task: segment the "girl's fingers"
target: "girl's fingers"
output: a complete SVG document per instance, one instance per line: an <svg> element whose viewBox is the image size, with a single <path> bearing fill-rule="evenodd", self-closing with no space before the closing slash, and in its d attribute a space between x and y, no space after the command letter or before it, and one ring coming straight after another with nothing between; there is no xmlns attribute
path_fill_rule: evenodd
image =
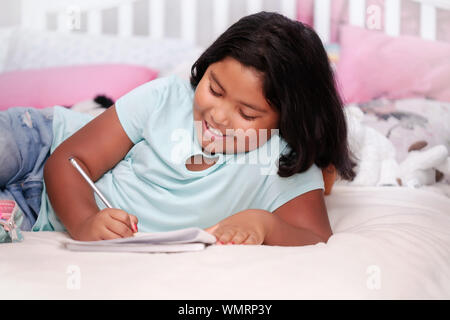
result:
<svg viewBox="0 0 450 320"><path fill-rule="evenodd" d="M248 233L244 233L240 231L238 231L230 241L231 243L236 244L240 244L244 242L248 237L249 235Z"/></svg>
<svg viewBox="0 0 450 320"><path fill-rule="evenodd" d="M106 227L102 230L101 237L100 235L101 240L110 240L115 239L122 238L121 235L118 234L110 230Z"/></svg>
<svg viewBox="0 0 450 320"><path fill-rule="evenodd" d="M131 215L124 211L120 210L115 210L110 212L110 215L112 219L123 224L133 233L134 227L131 222L131 218L130 217Z"/></svg>
<svg viewBox="0 0 450 320"><path fill-rule="evenodd" d="M227 243L231 241L231 240L234 236L236 232L235 230L229 229L225 231L218 237L217 235L216 238L217 238L219 242L223 243Z"/></svg>
<svg viewBox="0 0 450 320"><path fill-rule="evenodd" d="M133 230L130 225L130 221L131 220L127 219L128 224L120 220L112 219L107 222L106 226L108 230L116 234L120 237L129 237L133 235Z"/></svg>
<svg viewBox="0 0 450 320"><path fill-rule="evenodd" d="M243 243L243 244L252 245L258 245L262 244L262 241L259 241L256 235L252 233L251 232L247 238Z"/></svg>
<svg viewBox="0 0 450 320"><path fill-rule="evenodd" d="M214 233L212 233L216 238L216 243L214 244L222 244L219 240L219 239L221 236L223 232L219 229L218 231L214 231Z"/></svg>
<svg viewBox="0 0 450 320"><path fill-rule="evenodd" d="M131 214L129 214L130 221L132 228L133 232L138 232L138 228L137 226L138 222L138 218L135 216Z"/></svg>
<svg viewBox="0 0 450 320"><path fill-rule="evenodd" d="M216 244L245 244L256 245L263 243L258 239L257 235L251 232L247 233L248 232L237 231L233 229L224 230L224 231L220 230L216 231L214 235L215 235L217 240Z"/></svg>

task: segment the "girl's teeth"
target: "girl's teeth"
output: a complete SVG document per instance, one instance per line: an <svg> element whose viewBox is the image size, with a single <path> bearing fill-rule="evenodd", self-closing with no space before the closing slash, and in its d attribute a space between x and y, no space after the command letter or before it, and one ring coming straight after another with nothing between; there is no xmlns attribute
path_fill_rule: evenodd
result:
<svg viewBox="0 0 450 320"><path fill-rule="evenodd" d="M220 131L209 126L209 123L208 125L208 129L215 134L220 136L224 136L223 135Z"/></svg>

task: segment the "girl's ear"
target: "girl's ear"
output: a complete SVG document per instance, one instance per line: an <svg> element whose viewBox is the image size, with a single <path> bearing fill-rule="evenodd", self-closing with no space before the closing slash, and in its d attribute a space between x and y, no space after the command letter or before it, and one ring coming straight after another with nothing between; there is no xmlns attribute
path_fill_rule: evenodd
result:
<svg viewBox="0 0 450 320"><path fill-rule="evenodd" d="M328 196L331 192L333 186L336 179L337 172L334 166L330 164L329 166L323 169L322 170L323 177L325 190L324 194Z"/></svg>

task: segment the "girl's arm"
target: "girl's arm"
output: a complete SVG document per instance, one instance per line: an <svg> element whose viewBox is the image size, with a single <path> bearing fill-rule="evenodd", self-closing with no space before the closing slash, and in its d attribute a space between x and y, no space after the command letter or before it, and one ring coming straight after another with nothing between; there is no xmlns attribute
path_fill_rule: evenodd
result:
<svg viewBox="0 0 450 320"><path fill-rule="evenodd" d="M256 209L248 209L235 214L225 219L206 230L215 235L219 243L246 244L260 244L284 246L297 246L315 244L319 242L326 242L332 234L323 195L323 190L319 189L303 194L289 201L272 213L264 210Z"/></svg>
<svg viewBox="0 0 450 320"><path fill-rule="evenodd" d="M58 146L46 162L44 169L44 178L51 205L71 236L76 239L83 240L98 240L107 236L96 232L95 236L91 231L86 232L88 222L95 227L101 228L103 222L113 219L112 223L118 224L121 222L126 224L133 230L130 219L126 213L120 210L114 210L108 209L107 214L102 216L103 221L93 223L93 219L99 211L91 188L67 160L71 157L75 157L80 165L95 183L104 173L114 167L123 158L134 145L121 126L114 105L95 118ZM121 224L117 227L123 229L123 233L131 235Z"/></svg>
<svg viewBox="0 0 450 320"><path fill-rule="evenodd" d="M330 224L325 203L322 189L317 189L298 196L277 209L273 213L273 221L269 232L264 241L267 244L292 246L293 245L298 245L313 244L319 242L326 242L332 234L332 230Z"/></svg>

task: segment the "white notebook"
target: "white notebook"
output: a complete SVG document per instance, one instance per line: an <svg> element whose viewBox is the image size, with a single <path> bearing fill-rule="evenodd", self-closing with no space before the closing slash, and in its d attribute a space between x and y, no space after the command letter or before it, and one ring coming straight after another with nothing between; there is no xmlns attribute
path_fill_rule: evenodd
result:
<svg viewBox="0 0 450 320"><path fill-rule="evenodd" d="M202 250L208 245L215 243L217 238L200 228L187 228L173 231L152 233L137 233L132 237L109 240L91 241L85 241L67 240L64 244L67 249L75 251L131 252L176 252L197 251Z"/></svg>

